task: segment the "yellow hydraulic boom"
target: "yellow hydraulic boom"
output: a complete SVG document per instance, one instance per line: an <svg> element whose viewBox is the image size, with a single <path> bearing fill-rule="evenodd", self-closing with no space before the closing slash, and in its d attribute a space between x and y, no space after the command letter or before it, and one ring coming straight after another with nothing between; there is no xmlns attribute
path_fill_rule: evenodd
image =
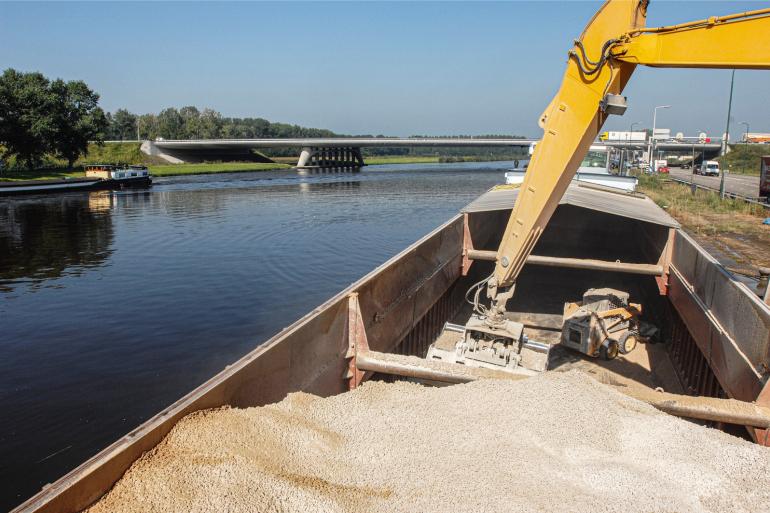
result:
<svg viewBox="0 0 770 513"><path fill-rule="evenodd" d="M536 147L498 250L494 273L487 283L487 293L493 307L485 313L490 325L499 325L504 316L506 302L513 294L515 281L586 153L609 115L624 113L626 99L620 95L638 64L657 67L735 68L746 69L770 69L770 8L659 28L645 28L648 0L607 0L593 17L570 51L561 87L541 117L540 124L544 131L542 140Z"/></svg>

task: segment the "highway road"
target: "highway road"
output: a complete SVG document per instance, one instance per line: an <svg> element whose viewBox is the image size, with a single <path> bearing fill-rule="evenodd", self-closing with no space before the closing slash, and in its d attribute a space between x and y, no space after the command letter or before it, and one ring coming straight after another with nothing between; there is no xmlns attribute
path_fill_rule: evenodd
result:
<svg viewBox="0 0 770 513"><path fill-rule="evenodd" d="M727 174L725 181L725 191L752 198L757 198L759 194L759 177L746 175L733 175ZM670 176L689 181L694 180L697 184L713 188L718 190L720 185L720 177L694 175L690 169L683 169L676 167L670 167Z"/></svg>

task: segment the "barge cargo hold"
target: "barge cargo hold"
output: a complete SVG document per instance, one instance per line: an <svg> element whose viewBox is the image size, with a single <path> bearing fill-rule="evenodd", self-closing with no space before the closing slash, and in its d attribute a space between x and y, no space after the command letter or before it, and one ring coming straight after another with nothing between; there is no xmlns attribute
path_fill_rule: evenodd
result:
<svg viewBox="0 0 770 513"><path fill-rule="evenodd" d="M559 370L576 367L606 382L624 384L641 392L656 387L697 396L731 398L770 406L770 388L766 386L770 364L770 309L746 286L733 278L665 213L647 198L571 185L533 253L536 257L526 265L509 306L530 328L553 333L553 318L561 314L564 301L578 300L587 288L599 285L626 290L645 307L644 319L660 328L660 344L644 344L625 357L604 363L568 352L553 364ZM294 391L326 397L341 394L365 380L391 378L351 368L351 345L364 338L371 351L423 357L447 321L462 322L465 291L491 270L491 262L467 258L473 253L496 249L510 212L516 190L498 190L485 194L452 219L268 340L232 365L17 508L17 512L78 512L102 498L141 455L155 448L184 416L202 410L227 406L243 408L277 403ZM741 427L735 430L762 445L770 445L765 429Z"/></svg>

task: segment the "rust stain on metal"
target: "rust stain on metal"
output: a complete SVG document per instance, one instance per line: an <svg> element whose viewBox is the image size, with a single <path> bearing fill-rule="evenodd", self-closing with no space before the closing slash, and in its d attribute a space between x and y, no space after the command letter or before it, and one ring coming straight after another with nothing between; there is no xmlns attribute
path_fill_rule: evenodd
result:
<svg viewBox="0 0 770 513"><path fill-rule="evenodd" d="M675 231L673 228L669 228L667 240L663 249L657 261L657 265L661 266L663 271L662 275L655 278L660 294L665 296L668 295L669 281L669 270L671 265Z"/></svg>
<svg viewBox="0 0 770 513"><path fill-rule="evenodd" d="M468 222L468 213L463 213L463 240L462 263L462 268L461 275L466 276L470 269L473 260L468 256L468 252L474 249Z"/></svg>

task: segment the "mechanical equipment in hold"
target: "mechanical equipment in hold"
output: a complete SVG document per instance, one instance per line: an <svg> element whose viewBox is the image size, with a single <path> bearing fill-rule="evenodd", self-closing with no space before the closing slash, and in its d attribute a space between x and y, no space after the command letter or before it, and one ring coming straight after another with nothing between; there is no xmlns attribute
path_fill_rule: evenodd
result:
<svg viewBox="0 0 770 513"><path fill-rule="evenodd" d="M539 119L544 136L535 148L496 254L494 272L480 286L485 286L489 306L479 304L477 289L473 315L466 327L464 355L473 350L481 322L494 333L483 332L485 340L508 341L510 354L523 346L517 330L502 322L506 317L506 303L512 297L516 280L579 166L580 162L610 115L623 115L628 104L622 93L637 66L699 68L770 69L770 47L767 43L767 29L770 24L770 8L655 28L645 26L649 0L607 0L569 49L566 70L559 90ZM588 354L604 351L611 357L625 332L608 330L635 321L635 316L628 317L631 305L619 306L625 313L619 317L604 310L580 306L582 321L570 318L568 324L578 327L583 323L583 333L576 329L574 341ZM626 337L625 344L633 345L635 338Z"/></svg>
<svg viewBox="0 0 770 513"><path fill-rule="evenodd" d="M505 318L497 326L491 326L475 314L465 326L446 323L441 335L429 348L426 358L430 360L437 360L474 367L481 367L522 374L533 374L547 370L550 344L542 343L531 340L525 335L523 324Z"/></svg>
<svg viewBox="0 0 770 513"><path fill-rule="evenodd" d="M638 317L641 313L642 308L640 304L629 303L629 293L609 288L599 289L590 289L584 293L582 302L574 303L565 303L564 310L561 344L567 347L593 357L600 357L607 360L613 360L619 353L626 354L632 351L637 345L639 337L639 324Z"/></svg>
<svg viewBox="0 0 770 513"><path fill-rule="evenodd" d="M770 47L767 36L770 25L770 8L766 8L661 27L646 27L648 0L606 0L568 51L567 65L559 89L539 119L544 135L534 149L497 251L477 251L463 255L469 262L476 259L495 261L495 268L491 275L473 286L473 315L464 327L449 325L430 349L428 359L517 372L546 369L549 346L528 341L523 332L523 326L509 319L506 304L514 293L516 281L588 150L610 115L621 115L627 110L627 99L622 93L637 66L686 68L770 69ZM563 343L589 355L610 357L632 350L637 342L639 305L629 304L627 293L598 288L590 299L604 293L607 297L593 301L586 300L565 312ZM480 301L481 289L486 289L487 306ZM530 363L528 356L535 353L540 356ZM420 376L434 372L419 368ZM416 375L417 370L410 368L410 376ZM390 366L382 365L375 370L379 371ZM453 373L438 365L444 373Z"/></svg>

